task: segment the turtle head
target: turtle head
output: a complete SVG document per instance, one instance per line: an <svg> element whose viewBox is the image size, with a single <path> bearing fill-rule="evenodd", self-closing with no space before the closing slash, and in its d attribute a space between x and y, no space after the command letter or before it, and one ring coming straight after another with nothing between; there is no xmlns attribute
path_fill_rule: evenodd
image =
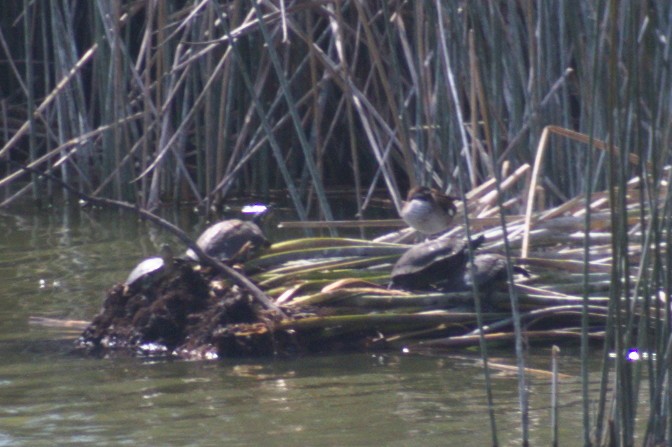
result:
<svg viewBox="0 0 672 447"><path fill-rule="evenodd" d="M172 261L174 254L172 248L169 244L165 243L161 245L159 253L160 257L162 258L165 263Z"/></svg>

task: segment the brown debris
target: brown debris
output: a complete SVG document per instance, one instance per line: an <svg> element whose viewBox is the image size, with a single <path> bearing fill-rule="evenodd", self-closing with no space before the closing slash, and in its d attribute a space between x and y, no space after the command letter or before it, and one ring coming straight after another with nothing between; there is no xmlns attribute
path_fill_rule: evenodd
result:
<svg viewBox="0 0 672 447"><path fill-rule="evenodd" d="M120 284L110 289L101 310L76 341L77 348L86 354L100 356L159 356L189 359L211 359L227 357L271 356L363 348L375 334L368 331L346 337L327 337L315 330L298 333L294 330L274 330L276 317L257 303L252 295L224 281L209 269L195 269L190 263L184 263L153 287L138 291L129 291Z"/></svg>
<svg viewBox="0 0 672 447"><path fill-rule="evenodd" d="M239 287L221 287L221 282L206 269L196 270L190 263L184 263L154 287L136 291L126 291L123 285L117 285L108 294L101 311L84 331L77 341L77 346L88 353L98 355L120 354L169 355L188 358L199 357L213 357L232 354L219 349L227 347L218 342L216 334L229 325L244 324L264 324L262 315L254 305L249 295L240 292ZM240 349L232 348L233 352L242 353Z"/></svg>

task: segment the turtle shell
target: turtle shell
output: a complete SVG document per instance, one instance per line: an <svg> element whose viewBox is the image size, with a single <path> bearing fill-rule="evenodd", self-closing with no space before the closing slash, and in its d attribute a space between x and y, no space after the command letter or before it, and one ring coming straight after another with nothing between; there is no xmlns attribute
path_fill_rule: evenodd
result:
<svg viewBox="0 0 672 447"><path fill-rule="evenodd" d="M270 245L260 228L253 222L236 219L231 219L218 222L205 230L197 239L196 243L205 253L222 261L227 261L239 256L245 245L249 243L252 249L256 249ZM196 254L190 248L186 253L186 257L195 260L199 260Z"/></svg>
<svg viewBox="0 0 672 447"><path fill-rule="evenodd" d="M437 283L442 281L457 273L461 275L468 260L468 251L470 245L472 250L476 249L484 242L485 238L481 236L468 244L464 239L440 239L427 241L414 246L405 252L394 265L391 275L393 286L409 289L426 289Z"/></svg>
<svg viewBox="0 0 672 447"><path fill-rule="evenodd" d="M162 244L160 252L160 256L152 257L146 259L142 261L131 271L124 284L125 291L127 292L132 289L144 289L154 285L162 278L171 272L174 265L173 252L171 248L168 244Z"/></svg>
<svg viewBox="0 0 672 447"><path fill-rule="evenodd" d="M158 278L164 269L165 263L163 257L151 257L142 261L131 271L124 284L128 288L139 286L153 282L153 278Z"/></svg>
<svg viewBox="0 0 672 447"><path fill-rule="evenodd" d="M488 289L494 287L507 280L507 258L501 254L487 253L474 256L474 270L473 273L469 265L465 265L465 272L463 276L461 284L456 284L454 288L464 290L471 290L474 283L481 289ZM513 274L518 273L529 278L529 272L522 267L514 265L512 268Z"/></svg>

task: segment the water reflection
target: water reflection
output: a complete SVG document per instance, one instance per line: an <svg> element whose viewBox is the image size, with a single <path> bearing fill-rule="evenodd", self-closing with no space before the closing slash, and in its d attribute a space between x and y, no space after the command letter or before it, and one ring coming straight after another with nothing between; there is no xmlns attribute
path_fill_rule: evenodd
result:
<svg viewBox="0 0 672 447"><path fill-rule="evenodd" d="M107 288L126 277L128 270L142 257L153 255L164 240L178 245L171 237L124 213L72 209L0 215L0 278L4 285L0 310L0 419L0 445L18 446L87 445L417 445L489 445L490 437L483 377L478 359L462 352L451 355L424 356L393 354L332 355L293 359L204 362L155 361L135 359L104 360L84 358L70 353L70 341L47 329L28 326L28 318L34 315L89 320L97 311ZM494 370L493 379L500 444L518 445L520 418L517 401L517 378L511 372ZM550 380L546 377L531 377L532 445L548 444L550 437ZM562 425L560 434L563 445L577 445L581 439L579 381L571 377L561 385ZM533 367L549 369L550 353L547 349L533 349L529 359ZM564 352L561 361L562 372L576 378L580 366L571 352ZM196 232L197 222L184 216L171 219ZM514 364L509 351L501 353L501 363Z"/></svg>

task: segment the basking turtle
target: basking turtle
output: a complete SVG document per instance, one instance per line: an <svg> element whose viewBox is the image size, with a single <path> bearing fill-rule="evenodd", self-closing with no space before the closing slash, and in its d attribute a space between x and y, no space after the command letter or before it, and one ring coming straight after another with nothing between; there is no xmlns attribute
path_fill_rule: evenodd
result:
<svg viewBox="0 0 672 447"><path fill-rule="evenodd" d="M464 274L458 277L453 277L451 282L442 284L443 287L451 291L471 291L475 282L479 289L487 293L501 283L507 281L507 260L505 256L498 254L488 253L486 254L479 254L474 256L474 268L473 273L468 261L464 267ZM529 277L529 271L519 266L512 266L513 272Z"/></svg>
<svg viewBox="0 0 672 447"><path fill-rule="evenodd" d="M146 259L142 261L132 270L124 283L124 291L127 293L132 290L140 290L147 289L158 283L158 281L170 272L173 265L173 253L171 248L168 244L163 244L160 251L160 256L152 257Z"/></svg>
<svg viewBox="0 0 672 447"><path fill-rule="evenodd" d="M196 242L199 248L209 255L223 261L240 260L246 258L248 253L252 250L254 250L271 245L265 237L259 226L252 222L235 219L231 219L218 222L205 230L199 237ZM193 250L188 249L185 255L188 259L197 261L198 257Z"/></svg>
<svg viewBox="0 0 672 447"><path fill-rule="evenodd" d="M460 239L440 239L427 241L413 246L403 254L395 264L391 274L392 286L405 289L418 290L428 289L437 284L456 274L462 275L464 267L468 262L468 249L475 250L485 241L484 235L467 243Z"/></svg>

